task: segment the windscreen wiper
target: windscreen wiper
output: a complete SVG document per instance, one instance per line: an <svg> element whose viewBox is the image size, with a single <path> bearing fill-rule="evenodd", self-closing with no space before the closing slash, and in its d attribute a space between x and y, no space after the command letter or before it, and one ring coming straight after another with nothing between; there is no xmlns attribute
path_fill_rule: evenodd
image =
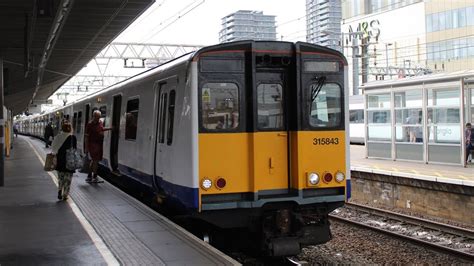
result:
<svg viewBox="0 0 474 266"><path fill-rule="evenodd" d="M311 101L314 102L314 101L317 97L321 90L324 84L325 84L326 78L325 76L322 76L318 78L315 78L316 82L316 86L314 83L311 87L312 87L311 94Z"/></svg>

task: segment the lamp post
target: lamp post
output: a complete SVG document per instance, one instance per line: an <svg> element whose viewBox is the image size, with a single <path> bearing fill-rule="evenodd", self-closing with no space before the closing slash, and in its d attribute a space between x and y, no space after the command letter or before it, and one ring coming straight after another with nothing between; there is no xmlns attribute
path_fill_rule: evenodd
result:
<svg viewBox="0 0 474 266"><path fill-rule="evenodd" d="M327 35L333 34L342 36L341 37L341 49L343 54L345 54L344 47L345 49L345 36L349 36L350 40L351 40L352 54L352 62L353 60L352 66L353 72L352 76L353 84L352 83L353 89L353 95L358 95L359 89L358 90L359 84L359 61L358 55L359 51L358 44L358 37L363 35L364 33L363 31L349 32L337 32L328 30L324 30L320 32Z"/></svg>
<svg viewBox="0 0 474 266"><path fill-rule="evenodd" d="M389 75L391 79L391 75L388 74L390 74L388 59L388 46L390 46L393 44L391 43L385 43L385 46L386 50L385 48L386 58L386 75Z"/></svg>

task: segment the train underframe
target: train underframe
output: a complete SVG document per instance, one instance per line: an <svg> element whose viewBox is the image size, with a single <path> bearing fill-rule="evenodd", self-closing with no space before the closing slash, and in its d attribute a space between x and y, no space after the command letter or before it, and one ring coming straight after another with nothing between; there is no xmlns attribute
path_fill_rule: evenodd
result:
<svg viewBox="0 0 474 266"><path fill-rule="evenodd" d="M254 249L259 250L259 254L264 254L271 257L288 256L299 254L302 248L306 246L326 243L332 238L328 216L328 214L337 208L343 206L344 202L319 203L307 205L299 205L292 202L280 202L276 203L268 203L260 208L206 211L195 215L195 217L215 226L223 229L232 229L241 228L247 230L248 243Z"/></svg>
<svg viewBox="0 0 474 266"><path fill-rule="evenodd" d="M332 238L328 216L332 211L344 205L343 201L331 202L325 202L301 205L293 201L271 202L265 204L259 208L246 208L211 210L199 212L191 212L175 200L171 200L167 196L135 182L133 179L122 176L122 182L128 189L135 187L135 192L146 193L154 198L151 202L152 206L184 227L196 234L204 233L203 238L209 237L212 244L232 241L234 247L244 245L247 249L269 257L291 256L299 254L303 247L326 243ZM111 176L108 168L100 167L103 176ZM233 232L234 236L229 238L228 232ZM115 175L115 181L119 181Z"/></svg>

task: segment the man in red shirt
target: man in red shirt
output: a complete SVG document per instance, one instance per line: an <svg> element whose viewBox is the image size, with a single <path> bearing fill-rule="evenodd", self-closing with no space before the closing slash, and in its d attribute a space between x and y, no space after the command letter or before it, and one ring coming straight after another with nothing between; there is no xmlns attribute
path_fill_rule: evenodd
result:
<svg viewBox="0 0 474 266"><path fill-rule="evenodd" d="M100 122L101 113L98 109L93 112L93 119L87 124L86 129L85 135L86 151L86 155L88 152L91 158L91 162L90 171L86 179L86 182L98 182L97 176L98 162L102 160L103 154L103 147L104 131L110 130L113 128L104 128L101 120Z"/></svg>

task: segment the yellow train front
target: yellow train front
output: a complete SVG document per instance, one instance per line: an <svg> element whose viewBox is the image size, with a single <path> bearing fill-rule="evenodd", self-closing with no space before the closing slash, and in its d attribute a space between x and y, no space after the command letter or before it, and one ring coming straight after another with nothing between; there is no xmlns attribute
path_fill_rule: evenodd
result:
<svg viewBox="0 0 474 266"><path fill-rule="evenodd" d="M197 77L199 135L198 133L199 218L222 228L240 228L245 227L259 239L258 247L271 256L284 256L297 254L303 246L324 243L331 239L328 217L328 213L343 205L350 191L347 123L348 97L345 85L347 63L343 55L335 50L306 43L266 42L243 42L205 48L195 55L193 62Z"/></svg>

